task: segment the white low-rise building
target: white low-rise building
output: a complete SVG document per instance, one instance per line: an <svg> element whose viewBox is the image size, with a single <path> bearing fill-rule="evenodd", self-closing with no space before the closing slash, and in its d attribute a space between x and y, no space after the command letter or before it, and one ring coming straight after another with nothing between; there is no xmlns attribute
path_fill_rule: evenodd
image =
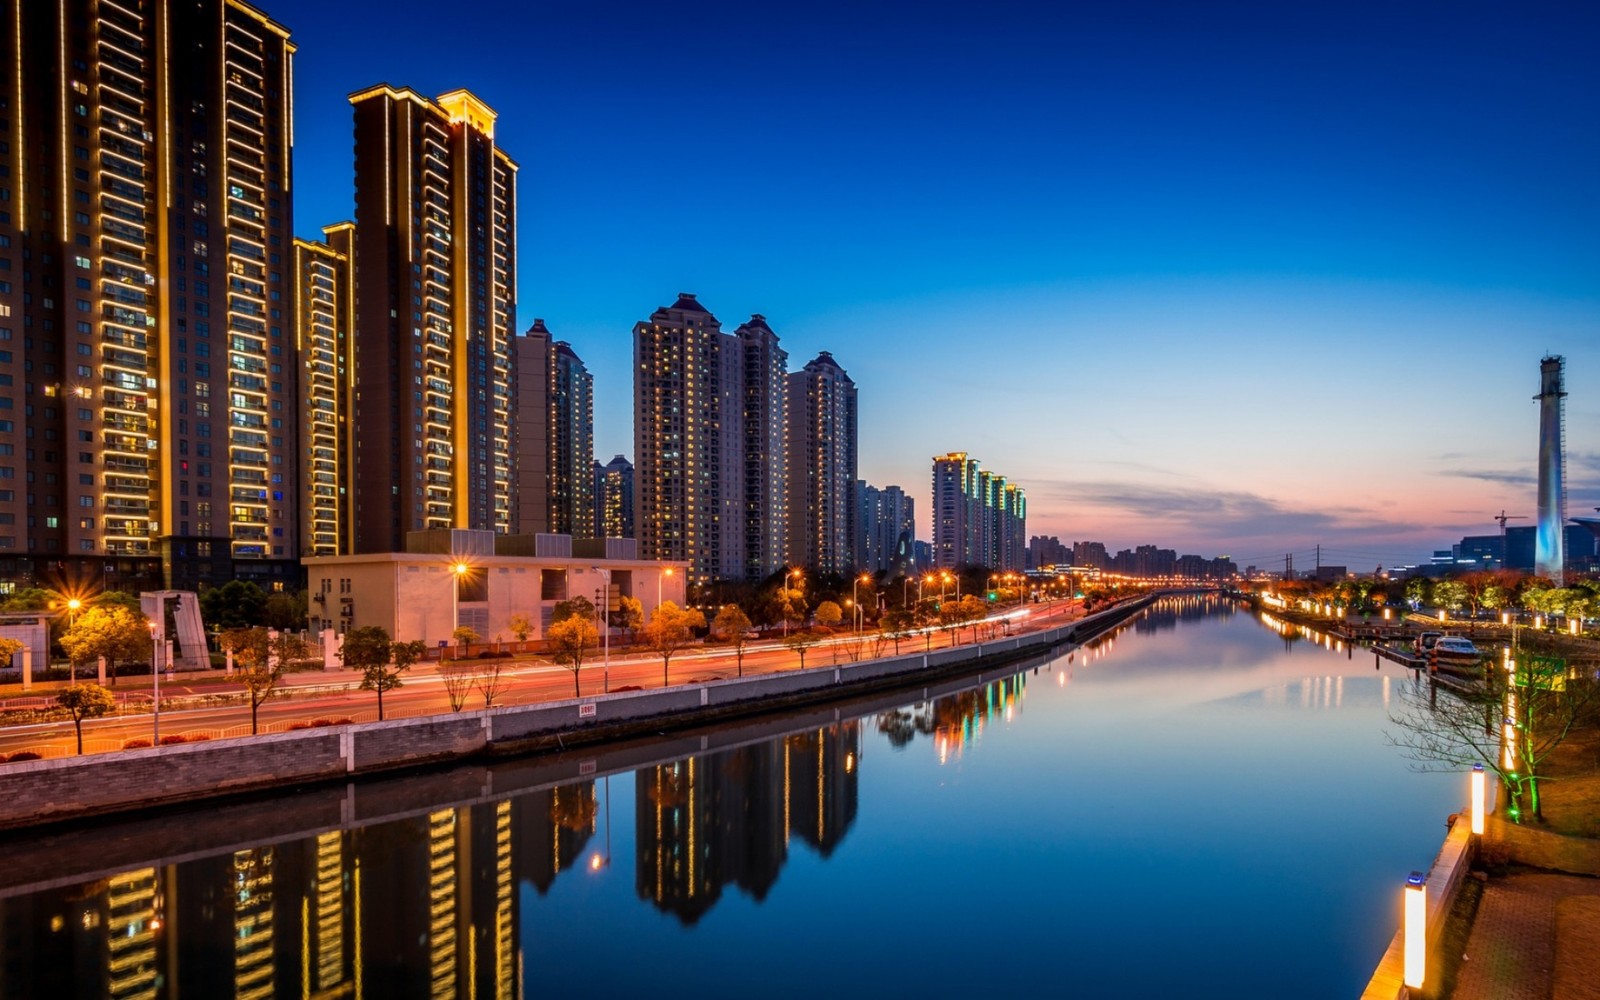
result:
<svg viewBox="0 0 1600 1000"><path fill-rule="evenodd" d="M564 535L513 536L470 530L413 532L407 537L408 551L304 558L308 579L308 613L313 634L329 629L341 635L353 627L381 626L397 641L423 640L431 646L450 641L457 627L471 628L480 642L515 641L511 620L518 614L533 624L528 639L543 638L557 603L581 596L600 606L606 593L614 610L623 596L640 601L646 621L660 602L684 603L687 563L636 559L634 539L574 540Z"/></svg>

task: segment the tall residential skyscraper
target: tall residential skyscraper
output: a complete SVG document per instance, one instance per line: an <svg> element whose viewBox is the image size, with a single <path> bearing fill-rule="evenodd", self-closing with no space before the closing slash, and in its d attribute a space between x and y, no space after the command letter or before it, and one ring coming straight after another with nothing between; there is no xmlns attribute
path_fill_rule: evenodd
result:
<svg viewBox="0 0 1600 1000"><path fill-rule="evenodd" d="M494 141L495 112L468 91L456 90L434 99L384 84L351 94L355 123L355 187L354 274L357 339L354 361L357 426L388 430L357 437L354 458L356 552L400 551L408 531L444 528L508 531L511 523L511 342L515 304L515 163Z"/></svg>
<svg viewBox="0 0 1600 1000"><path fill-rule="evenodd" d="M295 240L297 286L297 355L300 371L301 494L300 499L302 553L311 556L350 554L354 528L352 514L350 465L355 427L351 419L353 371L350 361L353 334L351 268L353 224L347 222L324 228L325 242Z"/></svg>
<svg viewBox="0 0 1600 1000"><path fill-rule="evenodd" d="M854 383L828 352L823 351L800 371L788 374L788 448L790 459L790 563L828 573L848 574L854 569L857 466L857 397Z"/></svg>
<svg viewBox="0 0 1600 1000"><path fill-rule="evenodd" d="M1023 489L982 468L965 453L956 452L933 458L934 566L945 570L965 566L980 566L1000 570L1024 570L1026 558L1026 501Z"/></svg>
<svg viewBox="0 0 1600 1000"><path fill-rule="evenodd" d="M683 292L672 306L660 308L634 328L635 519L642 559L688 560L692 582L742 578L745 568L744 439L743 424L743 355L738 338L722 333L719 322L690 294Z"/></svg>
<svg viewBox="0 0 1600 1000"><path fill-rule="evenodd" d="M292 57L287 29L238 0L64 0L54 3L8 3L3 42L7 112L0 120L0 345L6 377L0 388L0 576L30 582L185 588L242 576L270 584L297 574L299 489L294 330L286 312L295 300L291 162Z"/></svg>
<svg viewBox="0 0 1600 1000"><path fill-rule="evenodd" d="M1566 520L1564 436L1564 357L1547 355L1540 362L1540 393L1533 398L1540 403L1540 420L1535 567L1535 573L1550 578L1558 588L1564 585L1565 563L1564 527Z"/></svg>
<svg viewBox="0 0 1600 1000"><path fill-rule="evenodd" d="M634 505L634 467L623 455L617 455L603 467L597 460L594 464L595 523L599 537L618 538L635 538Z"/></svg>
<svg viewBox="0 0 1600 1000"><path fill-rule="evenodd" d="M542 319L535 319L530 329L514 341L517 407L514 427L513 530L519 533L555 532L581 538L596 538L593 460L593 378L567 341L554 341Z"/></svg>
<svg viewBox="0 0 1600 1000"><path fill-rule="evenodd" d="M745 513L744 518L745 556L744 577L759 580L779 570L786 561L789 528L787 443L785 437L787 414L787 353L779 345L777 336L759 313L735 331L743 353L743 409Z"/></svg>
<svg viewBox="0 0 1600 1000"><path fill-rule="evenodd" d="M855 564L858 569L875 572L884 571L897 575L913 573L915 569L915 524L913 499L907 496L900 487L892 485L880 489L858 480L856 488Z"/></svg>

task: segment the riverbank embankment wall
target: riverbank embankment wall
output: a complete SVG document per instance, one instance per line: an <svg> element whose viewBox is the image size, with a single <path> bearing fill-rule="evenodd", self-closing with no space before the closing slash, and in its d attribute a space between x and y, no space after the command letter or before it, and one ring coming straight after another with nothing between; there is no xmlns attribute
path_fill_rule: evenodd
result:
<svg viewBox="0 0 1600 1000"><path fill-rule="evenodd" d="M10 829L284 786L311 784L477 756L537 752L644 735L838 699L875 690L913 686L929 679L980 669L1088 640L1125 620L1154 600L1147 596L1050 630L940 650L789 672L460 713L356 724L75 757L19 762L0 766L0 829Z"/></svg>

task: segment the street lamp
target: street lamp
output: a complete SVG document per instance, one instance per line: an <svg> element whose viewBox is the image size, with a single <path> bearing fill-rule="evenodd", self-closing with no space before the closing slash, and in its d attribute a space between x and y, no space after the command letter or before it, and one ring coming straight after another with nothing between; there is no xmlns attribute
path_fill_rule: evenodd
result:
<svg viewBox="0 0 1600 1000"><path fill-rule="evenodd" d="M662 603L662 583L663 577L671 577L674 573L674 569L670 566L664 568L658 575L657 583L658 585L657 604L658 609Z"/></svg>
<svg viewBox="0 0 1600 1000"><path fill-rule="evenodd" d="M785 586L785 601L784 599L785 610L783 618L783 635L787 638L788 632L789 614L789 610L792 606L790 596L788 592L793 589L789 585L789 579L802 576L800 569L792 569L786 573L784 578Z"/></svg>
<svg viewBox="0 0 1600 1000"><path fill-rule="evenodd" d="M860 577L853 581L852 590L852 602L854 606L854 611L857 619L856 624L856 630L859 636L862 625L863 616L857 595L857 589L860 582L870 582L871 578L870 574L863 573Z"/></svg>
<svg viewBox="0 0 1600 1000"><path fill-rule="evenodd" d="M82 607L82 601L78 598L74 597L67 600L66 605L69 612L69 632L75 625L76 612ZM76 684L76 660L74 656L69 662L69 669L71 677L71 683Z"/></svg>
<svg viewBox="0 0 1600 1000"><path fill-rule="evenodd" d="M160 673L160 665L158 661L158 622L151 621L147 624L151 635L152 649L151 666L153 682L153 737L152 746L160 746L159 723L160 701L159 689Z"/></svg>
<svg viewBox="0 0 1600 1000"><path fill-rule="evenodd" d="M458 560L450 566L453 574L452 589L452 630L450 638L454 642L456 630L460 629L459 614L459 593L460 587L470 567L463 561Z"/></svg>
<svg viewBox="0 0 1600 1000"><path fill-rule="evenodd" d="M602 597L602 607L597 606L597 616L600 620L602 632L603 652L603 693L609 693L609 634L610 630L609 613L610 568L592 567L592 569L605 574L605 586Z"/></svg>

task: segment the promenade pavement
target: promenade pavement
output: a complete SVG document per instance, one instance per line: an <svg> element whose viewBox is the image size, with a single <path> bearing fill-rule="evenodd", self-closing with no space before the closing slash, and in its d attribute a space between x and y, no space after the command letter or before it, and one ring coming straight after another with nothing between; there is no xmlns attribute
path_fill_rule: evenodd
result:
<svg viewBox="0 0 1600 1000"><path fill-rule="evenodd" d="M1450 1000L1600 1000L1600 879L1546 873L1524 873L1491 879L1485 886Z"/></svg>

